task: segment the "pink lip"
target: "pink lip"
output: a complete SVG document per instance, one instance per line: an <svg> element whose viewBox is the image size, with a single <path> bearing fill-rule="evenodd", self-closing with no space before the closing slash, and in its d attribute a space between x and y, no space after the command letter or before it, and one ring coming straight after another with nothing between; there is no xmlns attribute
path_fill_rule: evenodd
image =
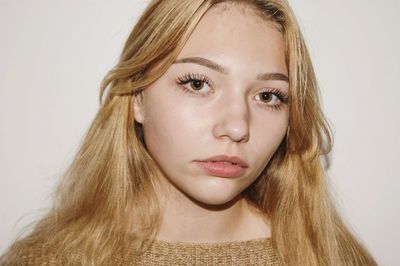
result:
<svg viewBox="0 0 400 266"><path fill-rule="evenodd" d="M245 172L248 165L242 160L238 157L231 157L224 155L219 155L199 161L196 161L202 169L210 174L215 176L226 177L236 177L241 175Z"/></svg>

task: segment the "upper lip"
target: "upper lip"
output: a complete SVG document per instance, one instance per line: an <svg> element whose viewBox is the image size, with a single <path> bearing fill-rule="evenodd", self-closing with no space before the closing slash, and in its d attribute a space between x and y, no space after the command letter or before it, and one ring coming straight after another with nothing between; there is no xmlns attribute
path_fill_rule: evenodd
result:
<svg viewBox="0 0 400 266"><path fill-rule="evenodd" d="M248 166L242 159L236 156L218 155L199 161L208 162L228 162L237 164L245 168L249 167Z"/></svg>

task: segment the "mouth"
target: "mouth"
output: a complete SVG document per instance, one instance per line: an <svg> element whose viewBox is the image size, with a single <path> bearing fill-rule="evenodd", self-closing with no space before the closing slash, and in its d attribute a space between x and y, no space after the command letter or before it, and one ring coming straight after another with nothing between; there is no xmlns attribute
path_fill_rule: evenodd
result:
<svg viewBox="0 0 400 266"><path fill-rule="evenodd" d="M236 163L232 162L218 161L211 161L209 162L216 163L220 163L234 165L239 165Z"/></svg>
<svg viewBox="0 0 400 266"><path fill-rule="evenodd" d="M235 156L222 155L218 155L199 161L208 162L219 162L234 165L238 165L242 167L247 168L248 166L246 162L239 157Z"/></svg>
<svg viewBox="0 0 400 266"><path fill-rule="evenodd" d="M237 177L242 175L246 172L246 168L249 166L243 160L238 157L233 156L233 157L228 156L224 155L216 156L202 160L196 162L203 170L209 174L214 176L225 177Z"/></svg>

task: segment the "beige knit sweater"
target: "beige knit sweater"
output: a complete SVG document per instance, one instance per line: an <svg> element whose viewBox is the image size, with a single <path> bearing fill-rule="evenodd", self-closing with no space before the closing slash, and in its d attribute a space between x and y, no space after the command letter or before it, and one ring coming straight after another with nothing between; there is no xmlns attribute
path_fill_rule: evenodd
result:
<svg viewBox="0 0 400 266"><path fill-rule="evenodd" d="M113 265L272 265L281 265L272 247L271 239L259 239L220 243L192 243L170 242L156 240L147 251L138 257L129 252L115 256ZM31 250L22 255L15 261L9 261L2 265L25 265L29 266L44 265L49 266L62 265L66 265L61 258L57 257L56 251L50 251L46 249L38 247Z"/></svg>

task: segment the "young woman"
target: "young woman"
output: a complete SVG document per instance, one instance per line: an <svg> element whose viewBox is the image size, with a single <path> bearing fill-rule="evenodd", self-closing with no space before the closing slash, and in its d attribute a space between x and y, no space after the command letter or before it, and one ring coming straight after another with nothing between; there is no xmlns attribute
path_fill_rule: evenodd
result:
<svg viewBox="0 0 400 266"><path fill-rule="evenodd" d="M2 265L211 265L376 265L375 261L343 224L330 199L320 158L331 149L331 134L319 106L316 80L303 38L288 3L283 0L230 0L153 0L129 36L118 64L105 78L101 91L102 105L74 161L59 186L53 208L36 226L28 236L14 244L2 258Z"/></svg>

